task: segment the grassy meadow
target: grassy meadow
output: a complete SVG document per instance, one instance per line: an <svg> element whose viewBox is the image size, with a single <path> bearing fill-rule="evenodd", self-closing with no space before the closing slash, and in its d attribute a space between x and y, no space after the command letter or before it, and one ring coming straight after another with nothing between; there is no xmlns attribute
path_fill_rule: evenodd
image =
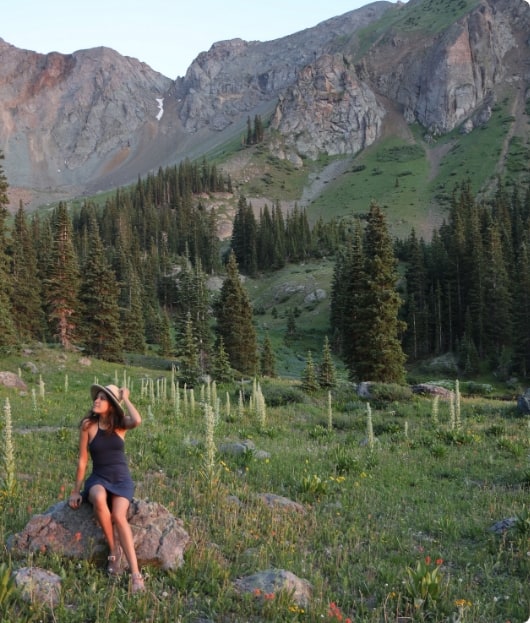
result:
<svg viewBox="0 0 530 623"><path fill-rule="evenodd" d="M144 418L142 426L127 435L127 450L139 497L158 502L182 519L191 539L182 568L170 572L145 567L147 592L132 597L126 577L113 582L98 565L41 554L12 560L4 546L0 559L0 572L25 565L39 566L59 574L63 580L62 601L53 611L23 603L14 591L0 589L0 620L11 622L255 622L398 622L421 621L481 623L524 623L530 614L530 513L528 509L530 431L528 418L518 415L514 400L471 395L479 386L446 380L456 391L456 401L421 398L393 388L380 389L370 402L361 400L344 380L331 394L306 395L295 380L278 379L223 386L179 387L170 369L110 364L93 360L90 366L80 365L79 356L37 346L31 355L10 357L1 361L0 369L20 373L29 388L25 393L0 386L0 540L22 529L31 516L68 497L76 470L78 421L90 406L89 387L92 382L127 384ZM285 569L312 583L312 601L306 608L295 604L287 593L262 596L237 594L233 581L269 568ZM230 441L251 440L264 456L251 452L234 456L214 451L207 429L214 413L213 438L215 449ZM256 499L261 492L284 496L305 506L305 514L270 509ZM495 522L516 516L515 526L499 537L490 530ZM13 460L6 462L7 420L11 419ZM40 371L33 375L21 367L29 359ZM265 410L252 397L257 390L265 398Z"/></svg>

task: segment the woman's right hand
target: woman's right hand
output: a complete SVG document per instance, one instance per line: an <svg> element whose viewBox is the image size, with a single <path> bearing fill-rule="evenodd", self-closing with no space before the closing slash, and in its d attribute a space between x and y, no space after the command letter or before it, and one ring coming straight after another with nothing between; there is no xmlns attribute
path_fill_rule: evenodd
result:
<svg viewBox="0 0 530 623"><path fill-rule="evenodd" d="M79 508L82 502L82 497L80 493L72 493L69 498L68 504L74 510Z"/></svg>

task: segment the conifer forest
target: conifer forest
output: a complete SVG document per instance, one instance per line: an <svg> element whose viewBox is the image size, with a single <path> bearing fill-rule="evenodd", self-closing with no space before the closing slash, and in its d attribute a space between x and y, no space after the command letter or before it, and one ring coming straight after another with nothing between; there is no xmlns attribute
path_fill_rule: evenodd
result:
<svg viewBox="0 0 530 623"><path fill-rule="evenodd" d="M244 197L239 198L229 248L221 248L216 211L203 207L200 193L231 192L231 180L204 160L195 164L188 161L140 179L132 187L118 189L100 205L88 200L74 212L64 202L50 210L27 214L21 206L12 219L7 211L9 183L0 167L0 351L8 352L31 340L57 343L111 361L122 361L125 353L143 353L153 344L163 357L179 359L181 376L190 383L196 375L231 369L242 374L259 373L260 360L251 303L238 274L254 278L289 264L331 256L334 262L329 311L330 347L345 363L352 379L399 382L404 378L404 364L453 351L464 374L474 375L481 365L507 379L512 374L528 377L530 368L530 187L507 192L500 183L489 203L476 200L466 182L454 190L446 220L426 241L412 230L406 239L393 239L377 204L372 202L363 216L326 221L322 216L311 226L302 208L286 214L279 203L263 209L258 214ZM205 285L212 274L223 278L221 291L213 295Z"/></svg>

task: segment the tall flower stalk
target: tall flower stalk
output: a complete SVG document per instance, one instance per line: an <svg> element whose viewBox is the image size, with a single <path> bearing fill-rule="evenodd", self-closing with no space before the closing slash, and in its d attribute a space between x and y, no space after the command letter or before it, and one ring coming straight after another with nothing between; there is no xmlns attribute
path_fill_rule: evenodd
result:
<svg viewBox="0 0 530 623"><path fill-rule="evenodd" d="M1 457L1 466L4 473L2 480L2 488L7 495L13 495L16 484L14 446L12 436L12 424L11 409L9 399L6 398L3 411L4 415L3 445Z"/></svg>

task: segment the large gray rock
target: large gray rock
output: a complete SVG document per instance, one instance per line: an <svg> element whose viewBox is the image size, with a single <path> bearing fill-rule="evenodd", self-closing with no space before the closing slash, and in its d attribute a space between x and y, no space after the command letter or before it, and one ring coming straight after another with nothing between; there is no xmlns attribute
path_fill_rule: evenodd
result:
<svg viewBox="0 0 530 623"><path fill-rule="evenodd" d="M17 375L11 372L7 371L0 371L0 385L7 387L18 389L25 391L27 390L27 386L23 380Z"/></svg>
<svg viewBox="0 0 530 623"><path fill-rule="evenodd" d="M530 414L530 388L525 391L525 393L519 396L517 400L517 406L519 411L523 414Z"/></svg>
<svg viewBox="0 0 530 623"><path fill-rule="evenodd" d="M38 567L22 567L14 573L15 583L19 590L24 601L53 607L57 606L60 600L61 592L61 579L57 574Z"/></svg>
<svg viewBox="0 0 530 623"><path fill-rule="evenodd" d="M279 569L269 569L264 571L258 572L252 575L237 579L234 583L236 590L242 593L250 593L258 597L263 597L281 592L291 595L293 602L300 606L305 607L310 603L312 592L312 585L306 580L298 577L290 571Z"/></svg>
<svg viewBox="0 0 530 623"><path fill-rule="evenodd" d="M411 389L414 394L434 396L439 396L445 399L450 399L453 392L450 390L438 385L431 383L422 383L413 385Z"/></svg>
<svg viewBox="0 0 530 623"><path fill-rule="evenodd" d="M63 501L49 508L44 513L33 516L23 530L9 538L7 544L9 551L14 555L22 556L35 551L55 553L68 558L105 561L108 551L107 545L102 532L94 516L91 505L85 503L77 510L73 510ZM169 569L179 568L183 563L183 555L189 540L189 536L182 526L182 521L171 515L167 509L160 504L143 500L133 500L129 509L128 518L132 529L136 552L140 566L149 565ZM126 564L123 556L122 563Z"/></svg>

